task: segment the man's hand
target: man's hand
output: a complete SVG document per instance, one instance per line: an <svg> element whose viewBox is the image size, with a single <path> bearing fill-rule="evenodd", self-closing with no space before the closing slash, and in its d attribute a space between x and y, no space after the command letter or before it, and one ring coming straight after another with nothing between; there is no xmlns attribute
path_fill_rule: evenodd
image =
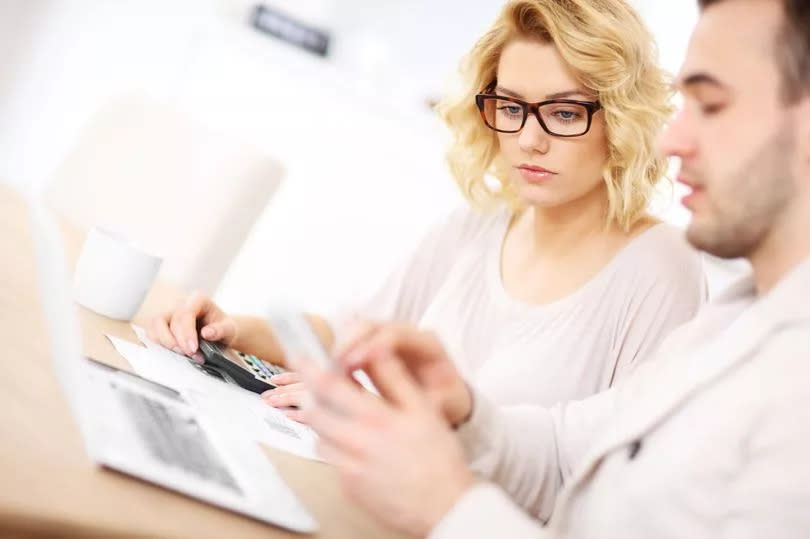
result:
<svg viewBox="0 0 810 539"><path fill-rule="evenodd" d="M463 451L457 439L423 391L419 388L402 362L393 356L377 356L374 361L366 365L366 370L379 391L381 398L360 388L342 374L306 366L301 373L311 388L315 400L303 412L306 422L320 435L319 450L324 458L336 466L346 493L383 522L396 529L419 536L426 536L476 480L466 466Z"/></svg>
<svg viewBox="0 0 810 539"><path fill-rule="evenodd" d="M368 372L376 361L393 356L400 359L412 378L451 426L455 427L466 421L472 412L473 401L470 390L435 334L400 324L376 324L366 323L355 327L353 333L338 350L337 358L343 370L350 372L360 368ZM373 380L376 385L379 381Z"/></svg>

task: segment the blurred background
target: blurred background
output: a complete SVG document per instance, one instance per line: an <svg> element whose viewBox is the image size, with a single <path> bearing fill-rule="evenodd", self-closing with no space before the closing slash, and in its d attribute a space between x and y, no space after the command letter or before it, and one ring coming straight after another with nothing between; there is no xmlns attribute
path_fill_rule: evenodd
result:
<svg viewBox="0 0 810 539"><path fill-rule="evenodd" d="M462 201L444 164L445 132L429 106L453 86L457 62L491 23L503 2L487 0L264 0L261 20L257 19L255 0L0 0L0 180L19 185L41 185L62 204L65 213L84 226L101 221L168 257L163 277L186 288L204 288L231 311L263 313L269 303L282 300L320 311L331 310L374 288L409 251L428 227ZM697 11L694 2L633 1L658 39L662 62L672 73L678 70ZM653 210L666 220L682 226L688 218L671 186L663 187ZM711 279L722 282L736 266L717 266Z"/></svg>

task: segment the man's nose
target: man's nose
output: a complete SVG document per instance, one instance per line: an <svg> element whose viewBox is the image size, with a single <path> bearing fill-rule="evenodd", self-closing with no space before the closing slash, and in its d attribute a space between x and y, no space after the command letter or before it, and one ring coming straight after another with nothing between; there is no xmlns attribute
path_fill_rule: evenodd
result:
<svg viewBox="0 0 810 539"><path fill-rule="evenodd" d="M656 142L656 148L659 153L666 157L678 157L683 158L688 157L695 152L695 144L693 123L689 113L684 107L675 116L669 124L659 136Z"/></svg>

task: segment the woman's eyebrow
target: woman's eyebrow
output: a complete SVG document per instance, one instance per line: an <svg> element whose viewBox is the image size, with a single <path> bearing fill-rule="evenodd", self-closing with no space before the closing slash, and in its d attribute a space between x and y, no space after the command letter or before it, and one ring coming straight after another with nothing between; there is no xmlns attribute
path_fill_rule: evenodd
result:
<svg viewBox="0 0 810 539"><path fill-rule="evenodd" d="M508 89L501 86L496 86L495 91L511 97L519 98L520 99L525 99L522 95L518 93Z"/></svg>
<svg viewBox="0 0 810 539"><path fill-rule="evenodd" d="M590 99L595 97L591 94L590 94L583 90L576 89L574 90L569 90L555 93L547 95L545 99L561 99L575 97L582 97Z"/></svg>
<svg viewBox="0 0 810 539"><path fill-rule="evenodd" d="M551 100L556 99L560 99L574 97L584 97L589 99L593 98L593 96L580 89L573 89L571 90L567 90L546 95L545 99ZM526 99L521 94L499 85L500 86L496 86L495 91L504 95L520 99Z"/></svg>

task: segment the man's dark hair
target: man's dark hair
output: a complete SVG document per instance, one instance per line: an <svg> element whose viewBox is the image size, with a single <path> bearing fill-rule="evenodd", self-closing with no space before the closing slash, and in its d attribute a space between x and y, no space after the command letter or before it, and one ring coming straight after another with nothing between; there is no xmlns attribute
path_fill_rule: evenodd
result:
<svg viewBox="0 0 810 539"><path fill-rule="evenodd" d="M782 91L784 100L788 103L792 103L798 100L810 91L810 0L773 0L778 2L782 5L785 20L782 29L776 37L775 48L776 61L782 75ZM730 0L697 0L701 9L721 2Z"/></svg>

